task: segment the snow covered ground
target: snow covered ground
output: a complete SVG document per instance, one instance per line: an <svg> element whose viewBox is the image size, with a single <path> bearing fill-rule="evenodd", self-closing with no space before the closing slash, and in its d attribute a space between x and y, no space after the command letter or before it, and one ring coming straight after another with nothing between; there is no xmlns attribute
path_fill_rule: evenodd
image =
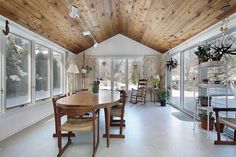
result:
<svg viewBox="0 0 236 157"><path fill-rule="evenodd" d="M6 102L6 107L7 109L10 108L17 106L26 104L31 102L30 96L29 95L26 95L22 96L15 96L7 97ZM49 98L50 96L49 91L46 91L42 90L40 91L36 91L36 100L40 100L42 99ZM62 90L59 88L55 88L53 91L53 95L58 95L62 93Z"/></svg>
<svg viewBox="0 0 236 157"><path fill-rule="evenodd" d="M183 108L188 111L192 112L194 111L194 107L196 103L196 101L194 99L194 92L189 91L185 91L184 94L184 104ZM226 105L226 97L224 96L218 96L216 97L212 97L212 105L216 106L217 107L225 107ZM180 91L178 90L172 90L172 97L170 99L171 102L177 106L180 107ZM234 93L230 92L228 94L232 96L228 96L228 107L236 108L236 97L231 95ZM235 113L229 113L228 117L235 117ZM216 92L216 94L220 94L220 92ZM199 93L195 93L197 97L197 95Z"/></svg>

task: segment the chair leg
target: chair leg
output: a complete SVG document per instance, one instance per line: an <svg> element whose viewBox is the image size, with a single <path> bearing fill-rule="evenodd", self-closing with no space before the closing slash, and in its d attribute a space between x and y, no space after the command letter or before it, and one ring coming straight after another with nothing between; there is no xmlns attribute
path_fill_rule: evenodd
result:
<svg viewBox="0 0 236 157"><path fill-rule="evenodd" d="M236 130L234 130L234 142L236 142Z"/></svg>
<svg viewBox="0 0 236 157"><path fill-rule="evenodd" d="M217 132L217 140L220 141L221 141L220 129L220 125L219 122L220 121L216 122Z"/></svg>
<svg viewBox="0 0 236 157"><path fill-rule="evenodd" d="M120 130L119 129L119 134L110 134L110 138L125 138L125 135L123 135L123 127L125 127L124 121L125 122L123 115L120 120L112 120L120 123L118 124L119 123L115 124L111 124L110 126L118 126ZM103 136L104 138L107 137L105 133Z"/></svg>
<svg viewBox="0 0 236 157"><path fill-rule="evenodd" d="M72 132L68 132L68 143L71 143L71 138L70 137L72 136Z"/></svg>
<svg viewBox="0 0 236 157"><path fill-rule="evenodd" d="M96 150L95 141L95 126L93 126L93 153L92 157L96 156L95 155L95 148Z"/></svg>
<svg viewBox="0 0 236 157"><path fill-rule="evenodd" d="M121 116L120 125L120 135L122 135L123 127L123 116Z"/></svg>
<svg viewBox="0 0 236 157"><path fill-rule="evenodd" d="M96 150L96 152L100 141L100 136L99 138L100 134L100 130L99 132L100 129L100 125L99 123L100 121L100 117L99 119L100 114L98 113L97 126L97 139Z"/></svg>
<svg viewBox="0 0 236 157"><path fill-rule="evenodd" d="M58 157L62 156L61 155L62 147L62 143L61 132L58 131L57 136L58 140L58 144L59 152L57 156Z"/></svg>

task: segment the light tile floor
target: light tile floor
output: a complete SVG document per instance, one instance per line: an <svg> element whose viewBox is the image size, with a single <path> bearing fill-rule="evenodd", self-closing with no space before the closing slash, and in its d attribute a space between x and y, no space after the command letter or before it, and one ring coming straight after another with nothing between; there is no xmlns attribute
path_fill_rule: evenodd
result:
<svg viewBox="0 0 236 157"><path fill-rule="evenodd" d="M160 107L158 104L148 103L146 105L138 104L134 105L132 104L128 104L126 110L126 122L127 126L124 131L126 138L124 139L111 139L110 147L106 149L106 139L101 138L99 147L95 157L236 157L236 146L224 146L226 145L217 146L212 143L216 135L214 134L208 139L206 132L200 129L193 130L193 123L188 120L184 121L177 118L171 114L178 111L170 106L164 107ZM50 117L14 135L0 143L1 150L0 151L0 157L56 157L58 151L57 146L57 138L52 138L52 134L54 131L54 119ZM92 133L81 133L71 140L74 142L69 147L64 154L63 157L89 157L92 153ZM101 137L104 132L103 110L102 109L101 122ZM112 132L117 131L113 127Z"/></svg>

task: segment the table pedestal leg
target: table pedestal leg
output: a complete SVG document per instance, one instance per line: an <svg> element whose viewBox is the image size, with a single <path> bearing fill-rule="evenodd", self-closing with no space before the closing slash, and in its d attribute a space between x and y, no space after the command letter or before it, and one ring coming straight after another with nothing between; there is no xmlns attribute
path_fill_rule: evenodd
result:
<svg viewBox="0 0 236 157"><path fill-rule="evenodd" d="M105 136L107 139L107 147L109 147L110 137L110 117L111 107L108 107L104 109L105 113L105 118L106 132L106 136Z"/></svg>

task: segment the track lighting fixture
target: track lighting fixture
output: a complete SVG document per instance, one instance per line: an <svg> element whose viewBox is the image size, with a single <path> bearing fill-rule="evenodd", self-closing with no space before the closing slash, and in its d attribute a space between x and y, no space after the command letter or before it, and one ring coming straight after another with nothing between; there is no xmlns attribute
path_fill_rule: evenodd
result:
<svg viewBox="0 0 236 157"><path fill-rule="evenodd" d="M90 31L88 31L86 27L84 22L83 21L79 16L78 14L78 10L79 10L77 6L71 4L71 1L68 1L69 5L69 9L70 13L69 12L70 17L74 18L74 19L78 18L80 21L85 31L83 31L83 36L89 36L93 39L94 43L93 47L97 47L98 45L98 43Z"/></svg>

